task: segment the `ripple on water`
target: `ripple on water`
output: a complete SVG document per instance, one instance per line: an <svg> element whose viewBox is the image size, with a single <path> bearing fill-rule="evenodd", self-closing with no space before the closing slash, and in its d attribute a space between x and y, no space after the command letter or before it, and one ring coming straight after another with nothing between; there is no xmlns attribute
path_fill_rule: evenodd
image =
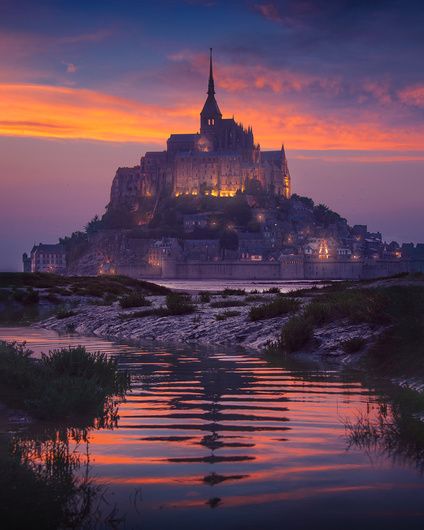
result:
<svg viewBox="0 0 424 530"><path fill-rule="evenodd" d="M343 377L335 373L270 366L264 359L247 354L201 349L127 346L96 338L68 336L58 337L54 332L29 328L2 328L0 339L25 341L37 353L62 346L82 344L91 350L100 350L117 356L120 365L131 371L133 382L132 391L121 406L118 428L90 431L88 446L76 446L77 451L90 451L91 478L99 484L107 484L108 499L126 519L126 528L216 528L282 528L337 528L398 528L407 521L409 528L419 528L423 520L422 498L423 488L422 478L413 470L383 458L372 459L360 451L346 448L343 419L353 417L360 411L372 411L379 396L353 377ZM143 500L135 507L134 494L141 488Z"/></svg>

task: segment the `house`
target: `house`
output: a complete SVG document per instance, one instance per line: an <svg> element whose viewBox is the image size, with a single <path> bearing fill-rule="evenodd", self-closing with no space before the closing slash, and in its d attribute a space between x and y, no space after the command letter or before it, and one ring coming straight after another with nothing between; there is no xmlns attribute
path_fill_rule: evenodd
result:
<svg viewBox="0 0 424 530"><path fill-rule="evenodd" d="M48 272L62 274L66 272L66 253L64 245L60 244L44 244L40 243L39 245L34 245L31 251L30 258L31 265L30 268L31 272ZM24 270L28 270L28 261L25 262L25 253L24 255Z"/></svg>

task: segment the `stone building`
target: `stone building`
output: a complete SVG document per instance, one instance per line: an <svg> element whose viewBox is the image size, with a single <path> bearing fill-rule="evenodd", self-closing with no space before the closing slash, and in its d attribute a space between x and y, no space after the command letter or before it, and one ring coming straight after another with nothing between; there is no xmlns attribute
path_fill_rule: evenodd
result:
<svg viewBox="0 0 424 530"><path fill-rule="evenodd" d="M211 50L209 78L207 97L200 115L200 127L199 132L187 134L171 134L167 141L167 150L160 152L148 152L141 158L140 165L133 168L119 168L112 184L110 207L134 206L140 197L158 197L164 194L177 196L184 194L208 194L216 196L233 196L239 190L244 190L248 180L260 181L264 189L289 198L291 193L291 180L284 148L278 151L261 151L259 144L255 144L252 128L244 126L233 118L224 118L215 97L212 57Z"/></svg>
<svg viewBox="0 0 424 530"><path fill-rule="evenodd" d="M23 260L24 271L35 272L50 272L60 274L66 272L66 254L64 246L61 244L44 244L40 243L39 245L34 245L31 251L29 259L30 261L30 271L29 270L29 264L27 255L24 253Z"/></svg>

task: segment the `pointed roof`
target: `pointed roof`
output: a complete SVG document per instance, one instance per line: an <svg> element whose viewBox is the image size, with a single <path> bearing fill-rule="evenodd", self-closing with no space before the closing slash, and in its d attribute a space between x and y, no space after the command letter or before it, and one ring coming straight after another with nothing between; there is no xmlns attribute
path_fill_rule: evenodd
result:
<svg viewBox="0 0 424 530"><path fill-rule="evenodd" d="M208 90L207 94L210 95L214 95L215 93L214 84L213 71L212 52L212 48L210 48L210 70L209 75Z"/></svg>
<svg viewBox="0 0 424 530"><path fill-rule="evenodd" d="M222 114L215 98L215 93L213 73L212 50L210 47L210 68L209 75L208 90L207 92L208 96L201 112L202 115L213 116L217 115L222 116Z"/></svg>

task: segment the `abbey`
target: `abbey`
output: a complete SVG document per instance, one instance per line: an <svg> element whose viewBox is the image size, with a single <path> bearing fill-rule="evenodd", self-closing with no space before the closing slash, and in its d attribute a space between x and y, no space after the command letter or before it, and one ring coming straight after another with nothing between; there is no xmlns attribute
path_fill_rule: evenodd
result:
<svg viewBox="0 0 424 530"><path fill-rule="evenodd" d="M172 134L167 141L167 151L155 152L148 152L141 158L140 165L133 168L119 168L112 183L110 207L133 206L140 197L159 197L165 195L202 194L218 196L234 196L238 190L244 191L249 181L258 181L266 191L289 198L291 191L291 182L284 147L279 151L261 151L260 146L254 142L252 127L245 128L233 118L224 118L215 97L212 57L212 48L210 54L210 67L207 97L200 115L200 131L192 134Z"/></svg>

